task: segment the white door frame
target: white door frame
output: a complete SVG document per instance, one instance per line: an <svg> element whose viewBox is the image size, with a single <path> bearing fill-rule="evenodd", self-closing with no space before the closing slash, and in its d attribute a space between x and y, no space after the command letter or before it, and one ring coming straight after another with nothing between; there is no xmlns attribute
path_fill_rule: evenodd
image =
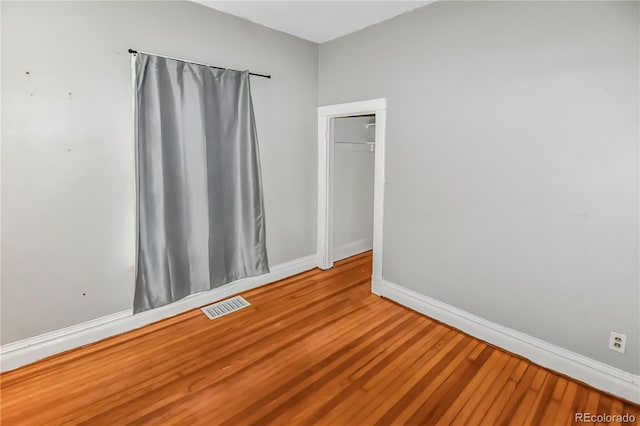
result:
<svg viewBox="0 0 640 426"><path fill-rule="evenodd" d="M386 111L387 107L385 98L324 106L318 108L318 161L317 240L318 266L322 269L328 269L333 267L333 250L332 246L333 232L333 147L331 142L333 138L332 118L356 115L375 114L376 118L375 134L374 185L373 240L373 259L372 292L379 295L382 285L382 251L384 194L385 176L385 141Z"/></svg>

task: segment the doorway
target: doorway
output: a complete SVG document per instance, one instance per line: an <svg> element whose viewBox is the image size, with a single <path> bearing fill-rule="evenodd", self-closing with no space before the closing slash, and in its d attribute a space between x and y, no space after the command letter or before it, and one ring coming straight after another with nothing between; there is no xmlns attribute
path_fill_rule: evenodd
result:
<svg viewBox="0 0 640 426"><path fill-rule="evenodd" d="M318 108L318 243L319 268L330 269L336 259L365 249L365 245L370 244L373 251L372 293L379 294L382 281L382 242L383 218L385 134L386 120L386 99L375 99L365 101L325 106ZM342 245L336 245L336 223L342 233L349 226L348 221L336 220L336 194L344 201L345 195L336 191L336 166L341 168L337 171L341 177L345 173L353 175L358 170L341 170L350 163L357 168L366 167L367 157L360 157L357 161L350 153L373 155L373 190L372 239L368 243L364 237ZM364 235L365 224L360 224L351 231ZM340 206L341 214L350 207L347 203ZM352 182L352 188L366 183L362 182ZM360 194L362 199L366 201L366 194ZM350 219L354 220L353 211Z"/></svg>

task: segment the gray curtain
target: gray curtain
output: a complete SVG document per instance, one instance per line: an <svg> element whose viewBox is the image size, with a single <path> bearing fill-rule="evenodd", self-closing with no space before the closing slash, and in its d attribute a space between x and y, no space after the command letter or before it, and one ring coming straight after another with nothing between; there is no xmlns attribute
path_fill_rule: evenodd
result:
<svg viewBox="0 0 640 426"><path fill-rule="evenodd" d="M136 61L137 154L138 176L138 257L134 303L134 313L168 304L191 294L208 290L239 279L269 272L265 241L264 209L257 137L250 90L248 72L222 70L166 58L138 53Z"/></svg>

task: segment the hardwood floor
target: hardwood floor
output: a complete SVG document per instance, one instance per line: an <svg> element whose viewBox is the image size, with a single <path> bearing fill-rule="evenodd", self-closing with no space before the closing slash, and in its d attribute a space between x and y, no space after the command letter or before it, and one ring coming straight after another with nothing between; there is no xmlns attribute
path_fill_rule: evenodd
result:
<svg viewBox="0 0 640 426"><path fill-rule="evenodd" d="M371 257L369 252L338 263L332 271L315 270L242 294L253 306L212 321L196 310L108 340L62 354L0 376L1 425L104 424L172 424L241 425L245 424L310 425L468 424L473 425L514 424L571 425L575 412L618 414L628 413L640 417L639 408L549 371L370 293Z"/></svg>

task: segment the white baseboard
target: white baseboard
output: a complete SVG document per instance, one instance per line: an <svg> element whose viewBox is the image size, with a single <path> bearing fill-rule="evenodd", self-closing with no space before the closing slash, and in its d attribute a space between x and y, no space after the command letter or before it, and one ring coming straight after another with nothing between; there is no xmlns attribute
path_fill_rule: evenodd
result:
<svg viewBox="0 0 640 426"><path fill-rule="evenodd" d="M458 329L470 335L528 359L535 363L588 384L596 388L635 403L640 403L640 376L614 367L541 340L526 334L492 322L465 311L385 280L381 280L380 295Z"/></svg>
<svg viewBox="0 0 640 426"><path fill-rule="evenodd" d="M268 284L287 277L318 267L318 259L316 254L271 267L271 272L260 276L246 278L209 291L192 295L174 303L134 315L131 309L109 315L37 336L0 346L0 372L9 371L52 355L85 345L141 327L204 305L218 301L232 295Z"/></svg>
<svg viewBox="0 0 640 426"><path fill-rule="evenodd" d="M371 239L363 239L360 240L344 244L334 248L333 253L333 261L338 261L364 252L373 249L373 243Z"/></svg>

